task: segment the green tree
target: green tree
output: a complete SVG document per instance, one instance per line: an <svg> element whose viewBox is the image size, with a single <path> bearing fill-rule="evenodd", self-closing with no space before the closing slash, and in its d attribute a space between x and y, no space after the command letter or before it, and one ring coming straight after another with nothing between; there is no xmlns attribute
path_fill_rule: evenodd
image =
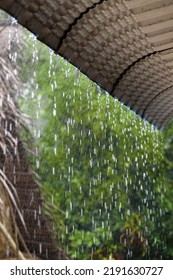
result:
<svg viewBox="0 0 173 280"><path fill-rule="evenodd" d="M165 190L166 186L163 183L163 147L161 133L143 121L127 108L104 92L70 64L43 47L38 47L35 41L27 39L30 46L25 52L22 79L25 86L24 96L20 101L20 107L37 122L36 128L34 128L37 148L36 163L36 170L40 175L47 203L54 205L55 225L58 240L68 252L72 258L81 259L97 258L102 259L115 258L129 258L133 259L148 258L160 258L164 253L164 242L162 228L163 223ZM32 68L33 75L29 72Z"/></svg>

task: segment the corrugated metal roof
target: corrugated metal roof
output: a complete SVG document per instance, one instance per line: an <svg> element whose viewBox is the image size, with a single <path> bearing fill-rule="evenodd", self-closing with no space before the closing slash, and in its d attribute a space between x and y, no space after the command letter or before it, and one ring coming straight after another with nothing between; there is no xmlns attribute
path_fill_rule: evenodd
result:
<svg viewBox="0 0 173 280"><path fill-rule="evenodd" d="M38 39L53 49L55 52L68 59L92 80L99 84L104 89L124 103L142 117L159 127L165 126L173 116L173 81L172 77L173 73L173 0L87 0L83 1L75 0L29 0L18 0L14 1L10 0L1 0L0 7L8 12L12 15L24 26L37 35Z"/></svg>

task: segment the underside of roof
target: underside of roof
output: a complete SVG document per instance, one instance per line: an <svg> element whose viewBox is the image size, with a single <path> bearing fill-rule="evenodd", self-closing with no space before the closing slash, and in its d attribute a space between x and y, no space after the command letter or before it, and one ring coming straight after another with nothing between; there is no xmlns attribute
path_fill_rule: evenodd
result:
<svg viewBox="0 0 173 280"><path fill-rule="evenodd" d="M92 80L98 84L105 90L136 112L140 116L156 126L160 128L166 125L173 116L173 0L65 0L0 0L0 7L16 18L18 22L37 36L37 38L80 69L85 74Z"/></svg>

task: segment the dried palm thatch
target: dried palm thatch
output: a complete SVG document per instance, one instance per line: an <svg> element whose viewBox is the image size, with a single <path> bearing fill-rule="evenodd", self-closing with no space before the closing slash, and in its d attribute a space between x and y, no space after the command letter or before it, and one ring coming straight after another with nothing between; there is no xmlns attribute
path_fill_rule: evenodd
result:
<svg viewBox="0 0 173 280"><path fill-rule="evenodd" d="M173 73L173 0L73 0L75 1L67 0L1 0L0 7L16 18L20 24L24 26L37 36L38 39L53 49L53 50L69 60L91 79L100 85L113 96L117 98L128 106L139 115L158 127L165 126L173 116L173 81L172 77Z"/></svg>
<svg viewBox="0 0 173 280"><path fill-rule="evenodd" d="M20 36L21 32L15 32L16 26L2 23L0 26L0 34L1 38L0 43L0 259L9 258L25 259L26 258L53 259L67 259L66 254L60 249L56 247L52 229L49 223L43 214L43 203L40 192L39 185L35 179L34 173L32 172L26 159L26 154L22 143L19 138L19 129L26 124L13 98L19 90L20 86L20 82L18 78L18 69L13 67L15 60L12 56L12 49L16 49L16 42L20 40Z"/></svg>

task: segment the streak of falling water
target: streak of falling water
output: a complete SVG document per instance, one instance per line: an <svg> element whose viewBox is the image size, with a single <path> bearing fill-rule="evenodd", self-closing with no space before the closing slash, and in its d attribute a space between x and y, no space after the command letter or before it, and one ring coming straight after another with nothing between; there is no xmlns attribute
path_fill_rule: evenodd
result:
<svg viewBox="0 0 173 280"><path fill-rule="evenodd" d="M50 147L51 161L48 154L49 172L50 184L54 186L51 204L56 205L58 196L58 207L62 210L64 227L61 237L61 245L70 253L74 247L73 258L79 258L86 251L88 255L92 252L92 256L100 250L104 250L101 245L106 241L106 246L124 246L125 254L127 259L135 257L135 242L139 243L140 249L146 251L150 249L148 243L152 234L153 224L160 228L159 219L165 214L158 206L159 196L164 199L163 184L158 182L159 174L158 174L160 138L159 133L149 125L140 120L107 94L103 94L99 87L87 82L83 78L78 69L74 69L66 62L62 62L60 58L55 59L54 54L50 50L48 58L49 66L46 73L49 83L46 88L48 92L45 102L52 106L50 111L54 124L52 135L50 135L52 147ZM31 79L31 99L36 100L35 121L35 137L39 143L41 137L48 120L43 120L42 111L45 107L39 88L39 83L35 83L37 74L35 68L40 59L35 39L33 39L33 51L32 55L33 69L33 75ZM36 152L36 166L38 170L42 168L39 157L41 152L38 144ZM113 256L114 251L110 251L107 257ZM152 153L147 149L152 146ZM153 169L148 169L151 164ZM60 88L64 85L63 90Z"/></svg>

